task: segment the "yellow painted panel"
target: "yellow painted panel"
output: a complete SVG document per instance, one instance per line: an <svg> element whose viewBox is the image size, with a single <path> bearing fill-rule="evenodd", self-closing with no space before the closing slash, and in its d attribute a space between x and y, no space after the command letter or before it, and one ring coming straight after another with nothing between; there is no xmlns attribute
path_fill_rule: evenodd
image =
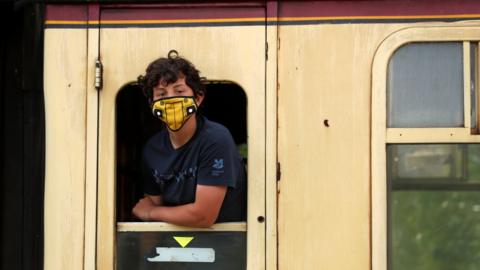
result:
<svg viewBox="0 0 480 270"><path fill-rule="evenodd" d="M95 61L98 55L98 29L88 29L88 60L86 69L87 71L87 77L86 118L87 123L86 130L86 172L85 195L85 240L84 269L95 269L96 261L96 242L97 200L97 168L98 150L97 146L98 138L98 90L95 89Z"/></svg>
<svg viewBox="0 0 480 270"><path fill-rule="evenodd" d="M248 190L249 194L247 232L248 265L249 269L262 269L265 264L265 223L257 222L257 217L265 215L265 179L266 175L265 162L265 26L250 26L246 27L224 27L164 28L150 29L146 28L102 29L100 43L102 59L104 66L104 88L100 93L99 185L98 189L99 197L98 206L99 216L97 245L98 249L98 269L112 269L114 262L115 210L115 148L115 99L118 92L124 85L135 80L137 76L144 73L147 64L161 56L166 56L169 50L174 49L181 55L192 61L202 73L201 75L213 80L229 80L238 84L246 91L248 102L247 122L248 126Z"/></svg>
<svg viewBox="0 0 480 270"><path fill-rule="evenodd" d="M266 252L265 256L266 262L266 270L272 270L277 269L277 165L277 77L277 68L278 38L276 26L267 26L267 40L269 48L268 53L268 58L266 70L266 133L266 191L265 195L266 205L266 216L265 220L266 232Z"/></svg>
<svg viewBox="0 0 480 270"><path fill-rule="evenodd" d="M45 59L44 74L46 129L45 200L45 229L44 268L53 270L74 269L83 269L84 217L85 164L86 92L86 30L75 30L47 29L45 33Z"/></svg>
<svg viewBox="0 0 480 270"><path fill-rule="evenodd" d="M363 25L333 25L281 26L279 59L278 152L282 175L278 205L279 269L370 269L370 127L371 67L375 50L386 36L396 29L399 25L386 25L367 24Z"/></svg>

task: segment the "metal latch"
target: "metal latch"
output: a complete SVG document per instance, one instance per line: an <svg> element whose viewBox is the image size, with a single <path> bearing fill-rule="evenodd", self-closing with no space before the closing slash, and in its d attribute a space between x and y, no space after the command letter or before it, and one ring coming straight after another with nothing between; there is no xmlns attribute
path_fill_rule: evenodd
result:
<svg viewBox="0 0 480 270"><path fill-rule="evenodd" d="M101 90L103 86L103 82L102 78L103 72L103 66L100 60L101 59L97 59L95 63L95 87L97 90Z"/></svg>

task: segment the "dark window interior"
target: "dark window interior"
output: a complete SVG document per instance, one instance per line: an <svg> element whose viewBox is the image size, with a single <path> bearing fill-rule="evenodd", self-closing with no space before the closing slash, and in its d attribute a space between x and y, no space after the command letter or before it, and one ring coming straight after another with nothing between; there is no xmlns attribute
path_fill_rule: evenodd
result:
<svg viewBox="0 0 480 270"><path fill-rule="evenodd" d="M131 214L131 210L135 204L143 195L141 168L142 149L147 140L154 134L163 128L163 124L151 114L147 101L138 85L130 84L122 89L117 96L116 105L116 163L117 199L117 222L137 221L135 217ZM218 81L211 81L206 84L207 94L201 107L200 112L209 119L222 124L229 129L242 155L246 158L247 126L246 119L247 99L245 93L239 85L230 82Z"/></svg>

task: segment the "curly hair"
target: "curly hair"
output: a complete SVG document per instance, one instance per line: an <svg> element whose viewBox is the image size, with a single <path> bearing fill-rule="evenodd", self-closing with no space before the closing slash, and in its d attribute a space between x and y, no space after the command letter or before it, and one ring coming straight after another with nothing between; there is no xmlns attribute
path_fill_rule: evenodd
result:
<svg viewBox="0 0 480 270"><path fill-rule="evenodd" d="M200 77L199 72L191 62L186 59L176 55L172 58L169 53L169 58L162 57L157 59L148 65L145 76L142 75L138 77L137 82L142 88L144 94L150 103L153 101L153 88L157 86L160 81L165 85L168 85L175 82L180 78L185 77L185 82L193 91L195 96L197 96L205 93L205 87L203 82L205 79Z"/></svg>

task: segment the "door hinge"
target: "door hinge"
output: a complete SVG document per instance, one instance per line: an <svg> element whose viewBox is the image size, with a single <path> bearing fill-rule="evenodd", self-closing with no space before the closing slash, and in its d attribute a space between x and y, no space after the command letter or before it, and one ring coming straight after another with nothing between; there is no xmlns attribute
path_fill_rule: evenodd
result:
<svg viewBox="0 0 480 270"><path fill-rule="evenodd" d="M280 181L281 175L281 166L279 162L277 162L276 175L276 180L279 181Z"/></svg>
<svg viewBox="0 0 480 270"><path fill-rule="evenodd" d="M268 51L269 49L268 42L266 42L266 47L265 48L266 52L265 50L266 55L266 57L265 55L267 62L268 60Z"/></svg>
<svg viewBox="0 0 480 270"><path fill-rule="evenodd" d="M103 86L103 66L99 58L97 58L97 60L95 62L95 87L97 90L101 90Z"/></svg>

